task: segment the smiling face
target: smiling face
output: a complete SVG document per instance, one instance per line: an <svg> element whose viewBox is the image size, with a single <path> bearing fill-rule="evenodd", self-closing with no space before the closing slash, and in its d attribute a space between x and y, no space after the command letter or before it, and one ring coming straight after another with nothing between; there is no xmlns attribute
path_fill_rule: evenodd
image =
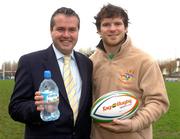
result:
<svg viewBox="0 0 180 139"><path fill-rule="evenodd" d="M61 52L66 55L69 55L72 51L76 44L78 39L79 27L78 29L79 21L76 16L67 16L63 14L57 14L54 18L54 25L52 29L51 30L51 36L55 47Z"/></svg>
<svg viewBox="0 0 180 139"><path fill-rule="evenodd" d="M118 17L114 17L116 18L106 18L102 19L100 26L100 28L98 32L102 39L104 44L109 47L117 46L121 43L124 38L125 34L127 33L127 29L124 24L122 18Z"/></svg>

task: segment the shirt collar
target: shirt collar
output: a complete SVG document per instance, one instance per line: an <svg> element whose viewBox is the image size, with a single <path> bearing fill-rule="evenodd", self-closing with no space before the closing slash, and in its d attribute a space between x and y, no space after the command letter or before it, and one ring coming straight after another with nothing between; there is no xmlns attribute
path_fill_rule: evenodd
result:
<svg viewBox="0 0 180 139"><path fill-rule="evenodd" d="M56 57L57 60L62 59L64 56L64 54L59 51L54 45L53 43L52 46L55 53ZM71 54L70 54L72 59L75 60L74 53L74 49Z"/></svg>

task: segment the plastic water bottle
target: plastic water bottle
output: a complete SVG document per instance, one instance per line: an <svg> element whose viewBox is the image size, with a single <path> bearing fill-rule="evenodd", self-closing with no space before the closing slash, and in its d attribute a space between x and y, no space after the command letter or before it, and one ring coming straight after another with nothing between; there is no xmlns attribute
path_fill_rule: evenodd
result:
<svg viewBox="0 0 180 139"><path fill-rule="evenodd" d="M58 119L60 115L60 112L58 108L59 100L59 90L55 82L52 80L51 75L51 71L47 70L45 71L44 72L44 79L41 83L39 89L39 90L41 94L44 98L44 110L40 112L40 116L43 121L53 121Z"/></svg>

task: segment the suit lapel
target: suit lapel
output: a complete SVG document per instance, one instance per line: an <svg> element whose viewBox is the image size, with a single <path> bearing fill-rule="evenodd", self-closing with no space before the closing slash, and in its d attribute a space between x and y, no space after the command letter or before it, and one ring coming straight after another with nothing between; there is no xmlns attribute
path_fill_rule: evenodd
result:
<svg viewBox="0 0 180 139"><path fill-rule="evenodd" d="M77 64L79 71L82 81L82 87L80 100L79 107L79 111L80 111L84 103L86 96L86 85L87 87L86 80L87 80L86 77L86 73L83 71L87 71L84 66L83 61L84 61L82 57L81 59L81 56L77 54L79 53L75 52L75 56L77 63Z"/></svg>
<svg viewBox="0 0 180 139"><path fill-rule="evenodd" d="M69 104L68 99L65 89L64 83L59 67L55 54L51 45L47 50L47 57L44 58L44 64L46 68L46 69L51 70L52 74L52 78L56 83L59 89L59 93L60 93L59 95L63 97L66 100L67 104L68 102Z"/></svg>

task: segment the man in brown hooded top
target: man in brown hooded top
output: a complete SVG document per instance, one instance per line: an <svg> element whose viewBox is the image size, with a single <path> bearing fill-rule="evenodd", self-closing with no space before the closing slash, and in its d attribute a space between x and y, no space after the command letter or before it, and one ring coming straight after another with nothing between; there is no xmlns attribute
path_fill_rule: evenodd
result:
<svg viewBox="0 0 180 139"><path fill-rule="evenodd" d="M132 118L128 119L115 119L111 122L107 123L93 123L92 132L92 139L153 139L152 130L152 123L156 121L165 113L166 113L169 107L169 102L163 78L159 67L156 61L149 55L133 46L131 39L127 34L128 28L128 16L126 12L123 8L109 4L108 4L101 9L95 18L96 22L95 23L99 35L101 39L94 54L90 57L93 62L93 99L94 101L103 95L109 92L119 90L125 90L129 91L135 95L138 99L140 103L139 109Z"/></svg>

